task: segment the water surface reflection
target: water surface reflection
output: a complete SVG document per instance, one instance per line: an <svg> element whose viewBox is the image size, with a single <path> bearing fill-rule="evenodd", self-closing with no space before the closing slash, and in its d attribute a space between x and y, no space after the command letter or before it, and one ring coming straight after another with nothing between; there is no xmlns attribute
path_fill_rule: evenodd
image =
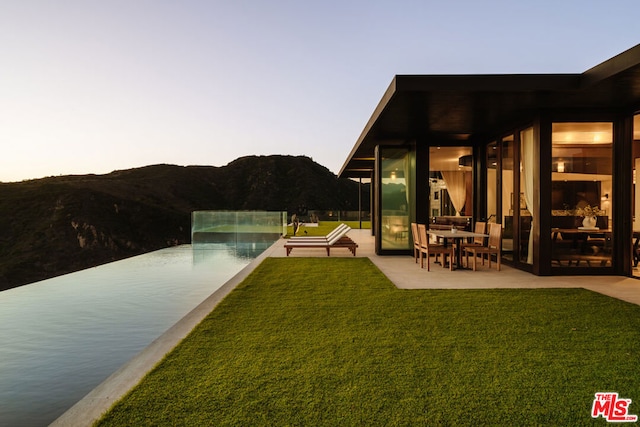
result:
<svg viewBox="0 0 640 427"><path fill-rule="evenodd" d="M248 244L237 248L222 244L203 244L195 246L187 245L162 250L24 286L0 292L0 407L0 425L40 426L49 424L96 386L195 307L245 266L267 246Z"/></svg>

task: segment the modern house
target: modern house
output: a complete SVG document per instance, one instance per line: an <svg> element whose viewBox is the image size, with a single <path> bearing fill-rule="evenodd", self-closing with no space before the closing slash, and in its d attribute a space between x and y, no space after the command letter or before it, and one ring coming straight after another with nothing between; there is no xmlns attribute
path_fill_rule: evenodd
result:
<svg viewBox="0 0 640 427"><path fill-rule="evenodd" d="M408 254L412 244L409 223L415 222L448 227L451 223L470 228L475 221L498 222L503 227L502 262L538 275L591 274L633 275L636 259L634 230L640 231L640 195L636 187L636 172L640 166L640 49L639 45L580 74L482 75L398 75L394 77L339 173L341 177L370 178L372 185L372 228L378 254Z"/></svg>

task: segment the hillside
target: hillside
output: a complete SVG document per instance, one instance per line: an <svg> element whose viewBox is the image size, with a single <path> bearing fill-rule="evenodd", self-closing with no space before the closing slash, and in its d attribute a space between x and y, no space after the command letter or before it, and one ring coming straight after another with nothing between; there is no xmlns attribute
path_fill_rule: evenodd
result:
<svg viewBox="0 0 640 427"><path fill-rule="evenodd" d="M169 246L190 243L190 213L195 210L277 210L293 212L301 205L311 209L358 210L358 184L350 180L339 179L329 170L306 157L280 156L250 156L238 159L223 167L158 165L119 171L104 175L63 176L13 183L0 183L0 290L6 289ZM368 193L363 195L363 206L368 206Z"/></svg>

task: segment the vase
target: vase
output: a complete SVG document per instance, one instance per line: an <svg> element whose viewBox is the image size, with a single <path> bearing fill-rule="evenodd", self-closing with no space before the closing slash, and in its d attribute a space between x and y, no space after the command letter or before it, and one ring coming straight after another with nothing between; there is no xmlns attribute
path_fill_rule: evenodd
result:
<svg viewBox="0 0 640 427"><path fill-rule="evenodd" d="M595 216L585 216L582 223L584 228L594 228L596 227L597 219Z"/></svg>

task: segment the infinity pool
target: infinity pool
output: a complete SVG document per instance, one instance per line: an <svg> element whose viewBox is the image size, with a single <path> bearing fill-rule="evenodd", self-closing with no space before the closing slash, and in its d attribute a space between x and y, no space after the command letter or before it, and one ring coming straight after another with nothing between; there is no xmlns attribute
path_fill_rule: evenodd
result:
<svg viewBox="0 0 640 427"><path fill-rule="evenodd" d="M222 244L203 244L194 247L187 245L170 248L0 292L0 426L41 426L48 425L120 367L194 308L267 248L250 246L241 250Z"/></svg>

